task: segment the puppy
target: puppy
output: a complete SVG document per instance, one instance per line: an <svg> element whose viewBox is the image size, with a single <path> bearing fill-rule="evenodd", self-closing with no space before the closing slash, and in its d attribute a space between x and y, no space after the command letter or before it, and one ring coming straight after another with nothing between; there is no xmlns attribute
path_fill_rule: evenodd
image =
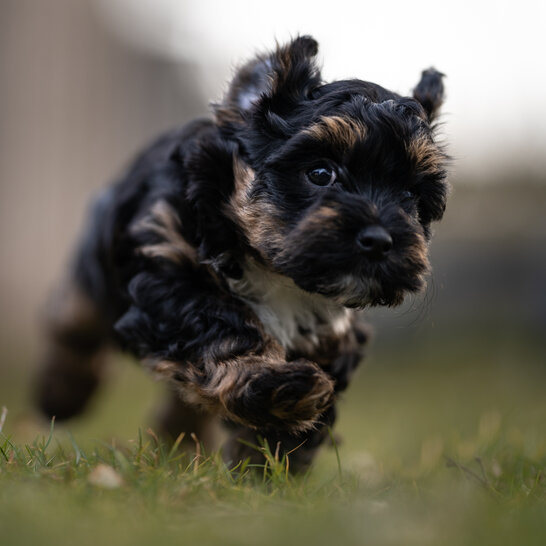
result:
<svg viewBox="0 0 546 546"><path fill-rule="evenodd" d="M102 193L96 201L66 280L56 294L49 318L49 344L37 383L37 403L45 414L63 420L81 412L102 378L104 349L112 343L135 354L148 369L171 385L172 395L158 425L165 435L175 437L181 432L193 433L206 442L215 415L230 424L230 438L225 449L229 460L259 456L238 439L255 443L258 436L289 456L292 470L306 469L335 419L335 403L362 357L367 334L358 311L369 306L398 306L407 294L423 289L429 268L427 249L431 222L442 219L446 201L446 155L435 139L433 122L443 98L442 74L432 69L425 71L411 99L357 79L323 83L315 59L319 47L312 37L300 37L268 54L258 56L238 70L223 100L214 107L214 119L200 119L161 137L139 156L121 180Z"/></svg>

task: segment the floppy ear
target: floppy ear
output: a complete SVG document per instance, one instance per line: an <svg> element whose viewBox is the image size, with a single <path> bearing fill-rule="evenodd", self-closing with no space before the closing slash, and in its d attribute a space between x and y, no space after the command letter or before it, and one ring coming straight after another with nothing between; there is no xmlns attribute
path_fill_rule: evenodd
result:
<svg viewBox="0 0 546 546"><path fill-rule="evenodd" d="M433 121L444 99L444 87L442 79L445 75L433 68L422 71L421 79L413 91L413 96L423 107L428 117L429 121Z"/></svg>
<svg viewBox="0 0 546 546"><path fill-rule="evenodd" d="M272 53L258 56L244 65L237 71L222 102L214 107L218 125L229 132L236 131L237 127L243 126L252 114L260 108L281 116L297 103L308 96L311 90L321 83L320 71L315 64L315 58L318 52L318 44L311 36L300 36L284 46L280 46Z"/></svg>

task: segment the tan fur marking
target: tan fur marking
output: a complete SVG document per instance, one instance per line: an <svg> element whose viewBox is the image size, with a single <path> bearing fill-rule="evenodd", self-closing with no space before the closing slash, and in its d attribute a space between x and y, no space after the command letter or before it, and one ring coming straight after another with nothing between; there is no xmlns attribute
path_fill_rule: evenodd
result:
<svg viewBox="0 0 546 546"><path fill-rule="evenodd" d="M272 89L273 93L279 92L283 85L287 76L291 72L292 68L292 59L291 52L289 48L279 48L277 54L277 60L279 64L280 68L276 73L270 76L271 82L270 84Z"/></svg>
<svg viewBox="0 0 546 546"><path fill-rule="evenodd" d="M262 373L275 370L286 373L287 385L289 384L291 362L286 362L285 350L277 343L270 339L267 350L263 354L241 356L225 362L205 365L208 370L208 381L203 381L202 372L189 363L178 364L170 361L147 361L147 366L158 379L169 380L176 385L185 401L206 411L217 413L233 421L252 428L257 427L254 423L248 422L230 410L234 401L244 397L248 384ZM308 430L315 425L316 417L333 402L333 382L317 368L314 373L315 383L312 390L301 400L282 400L282 386L278 388L271 401L271 415L286 421L287 428L294 432Z"/></svg>
<svg viewBox="0 0 546 546"><path fill-rule="evenodd" d="M310 231L314 232L316 230L328 231L336 229L336 227L339 217L339 212L332 208L327 206L322 206L315 211L305 216L298 226L297 228L299 232L302 232L302 237L304 231Z"/></svg>
<svg viewBox="0 0 546 546"><path fill-rule="evenodd" d="M215 110L215 114L217 122L220 125L228 124L231 123L236 124L241 123L243 119L239 109L235 105L229 104L224 106L218 106Z"/></svg>
<svg viewBox="0 0 546 546"><path fill-rule="evenodd" d="M330 207L323 205L317 210L316 215L321 217L325 219L328 218L332 219L333 218L338 218L340 213L336 210Z"/></svg>
<svg viewBox="0 0 546 546"><path fill-rule="evenodd" d="M243 194L249 190L255 175L254 171L247 165L237 157L235 155L233 165L235 188L235 198L240 201L243 197Z"/></svg>
<svg viewBox="0 0 546 546"><path fill-rule="evenodd" d="M62 331L73 328L75 326L92 328L100 324L100 315L94 303L73 282L65 281L57 289L53 294L48 304L47 311L47 319L50 327L55 331Z"/></svg>
<svg viewBox="0 0 546 546"><path fill-rule="evenodd" d="M280 405L273 408L271 413L281 419L289 419L293 414L310 413L316 408L320 408L319 413L328 408L334 386L334 381L325 375L316 374L317 380L312 390L303 398L294 405ZM273 399L278 398L281 394L285 385L274 392Z"/></svg>
<svg viewBox="0 0 546 546"><path fill-rule="evenodd" d="M419 171L432 174L442 170L445 160L445 156L431 140L427 135L418 135L417 137L412 139L407 146L407 150L410 157L414 162Z"/></svg>
<svg viewBox="0 0 546 546"><path fill-rule="evenodd" d="M319 140L326 140L343 149L351 149L356 143L365 139L367 135L367 129L362 122L350 118L339 116L333 116L329 117L323 116L319 122L313 125L303 132Z"/></svg>
<svg viewBox="0 0 546 546"><path fill-rule="evenodd" d="M284 227L279 218L276 210L270 202L259 199L255 201L250 201L249 194L256 173L235 156L233 165L235 184L235 191L228 205L226 212L242 229L251 245L258 250L272 244L282 248L283 240L282 232Z"/></svg>
<svg viewBox="0 0 546 546"><path fill-rule="evenodd" d="M212 354L205 356L204 372L189 363L180 364L166 360L147 359L144 363L146 368L159 380L173 380L180 388L180 378L183 378L182 396L189 402L201 407L205 410L227 414L225 404L228 397L236 395L237 384L251 373L258 373L260 369L282 366L286 366L286 351L276 342L270 338L266 342L265 352L259 355L251 354L237 357L227 361L218 363ZM236 416L229 415L233 420L240 421ZM208 375L208 381L203 381L204 375Z"/></svg>
<svg viewBox="0 0 546 546"><path fill-rule="evenodd" d="M143 255L150 258L161 257L177 263L180 263L189 259L192 263L197 263L197 256L196 249L189 244L183 237L180 232L181 223L180 219L172 207L164 201L158 201L152 208L149 215L134 225L132 229L133 233L151 232L161 237L164 240L161 242L142 246L137 250Z"/></svg>

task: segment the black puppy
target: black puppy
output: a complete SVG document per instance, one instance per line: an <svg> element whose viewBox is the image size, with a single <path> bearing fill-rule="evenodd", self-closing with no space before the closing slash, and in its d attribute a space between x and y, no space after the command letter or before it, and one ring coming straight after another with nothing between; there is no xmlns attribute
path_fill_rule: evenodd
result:
<svg viewBox="0 0 546 546"><path fill-rule="evenodd" d="M314 60L319 46L311 37L300 37L270 54L259 56L239 69L223 101L214 107L215 117L194 122L159 139L138 157L121 181L105 191L96 202L69 275L53 305L50 321L51 344L37 384L38 403L45 413L63 420L81 411L100 380L104 346L113 341L137 355L149 370L170 382L176 392L160 423L163 432L175 436L184 429L205 440L211 417L216 415L231 423L231 440L226 448L230 459L254 455L238 438L254 441L258 434L286 453L302 444L291 456L292 468L305 468L335 419L334 404L362 356L366 333L356 311L368 306L401 304L405 294L422 290L428 270L427 249L431 222L442 218L446 199L446 155L434 139L433 120L443 96L442 73L426 70L411 99L359 79L324 83Z"/></svg>

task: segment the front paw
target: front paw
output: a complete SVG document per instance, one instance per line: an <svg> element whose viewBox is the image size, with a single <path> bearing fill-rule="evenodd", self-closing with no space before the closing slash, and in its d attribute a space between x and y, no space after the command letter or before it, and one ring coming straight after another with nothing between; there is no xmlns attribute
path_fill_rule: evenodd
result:
<svg viewBox="0 0 546 546"><path fill-rule="evenodd" d="M297 360L280 366L268 367L251 376L234 402L233 411L242 422L254 428L266 429L270 428L283 429L293 433L311 429L321 415L334 401L334 382L317 366L309 361Z"/></svg>

